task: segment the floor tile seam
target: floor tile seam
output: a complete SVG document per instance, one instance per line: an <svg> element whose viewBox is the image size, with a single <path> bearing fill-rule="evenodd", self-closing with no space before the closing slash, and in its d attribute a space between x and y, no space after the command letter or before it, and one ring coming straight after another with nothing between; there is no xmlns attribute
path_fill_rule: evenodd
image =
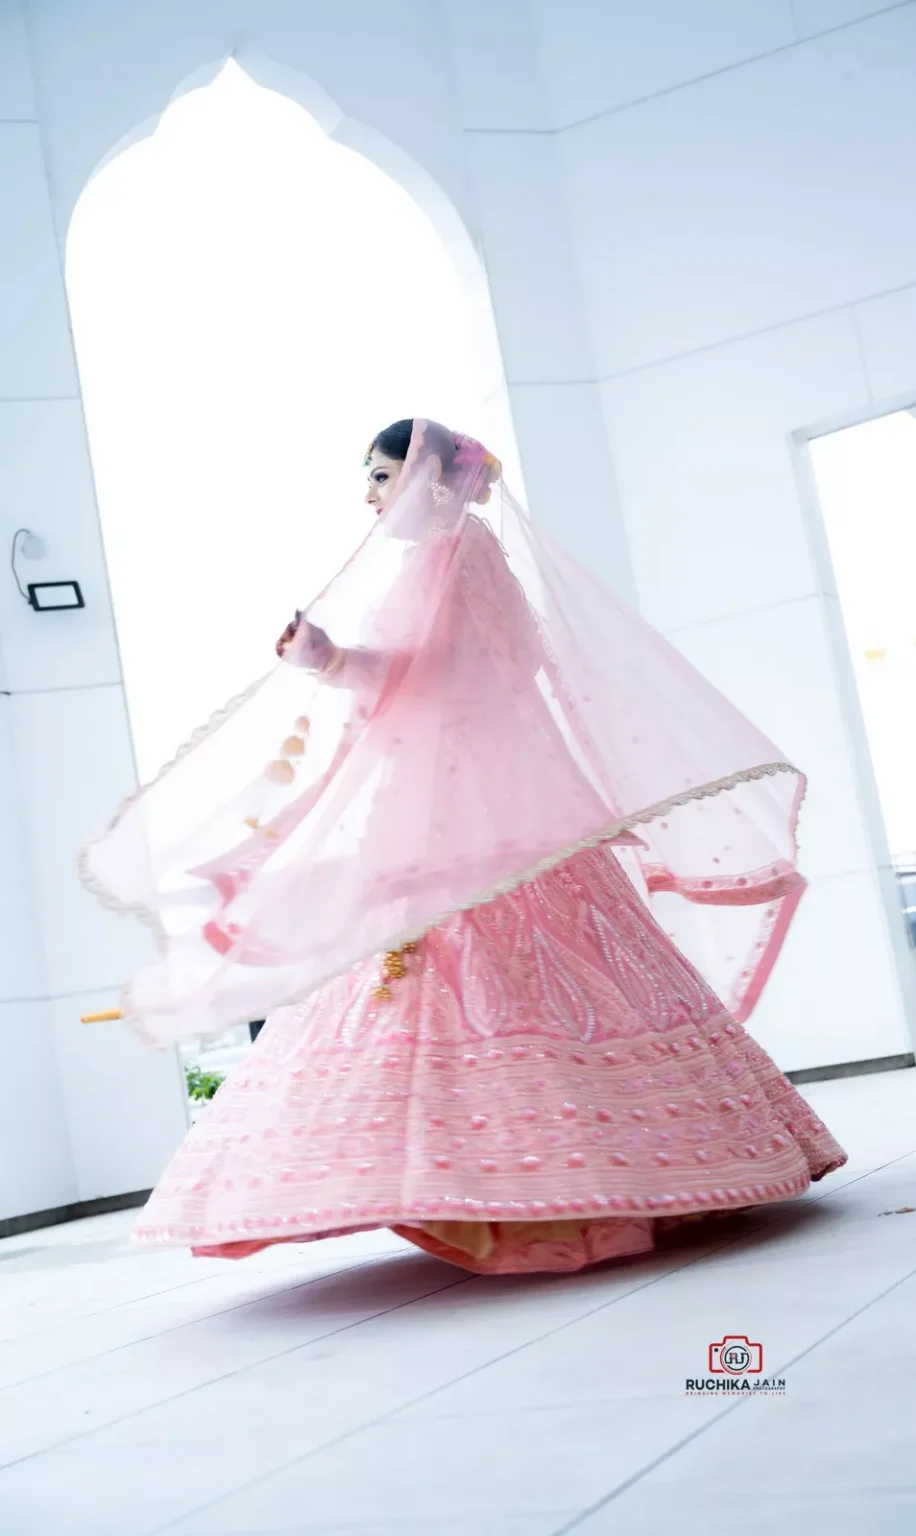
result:
<svg viewBox="0 0 916 1536"><path fill-rule="evenodd" d="M639 1402L650 1399L680 1399L684 1393L678 1388L661 1389L635 1393L622 1393L537 1404L525 1407L511 1403L504 1409L496 1409L482 1417L496 1417L502 1412L533 1414L553 1412L567 1408L587 1408L611 1405L625 1400ZM789 1366L795 1363L820 1344L894 1290L916 1276L916 1269L910 1268L903 1274L898 1276L889 1284L846 1314L828 1330L790 1360ZM466 1406L452 1412L431 1413L428 1418L441 1422L469 1418L476 1410ZM413 1405L405 1405L392 1411L390 1417L395 1418L408 1413ZM783 1375L788 1365L767 1373L768 1377ZM476 1371L469 1371L462 1380L474 1375Z"/></svg>
<svg viewBox="0 0 916 1536"><path fill-rule="evenodd" d="M166 1285L154 1291L116 1301L113 1305L99 1306L93 1311L81 1312L74 1315L74 1321L101 1315L106 1312L113 1312L123 1308L142 1304L148 1300L154 1300L158 1297L168 1295L174 1291L186 1290L193 1286L205 1284L213 1278L221 1279L220 1275L206 1275L192 1276L173 1285ZM61 1265L61 1270L69 1267ZM35 1329L36 1333L42 1329Z"/></svg>
<svg viewBox="0 0 916 1536"><path fill-rule="evenodd" d="M342 1273L350 1274L401 1257L395 1253L346 1267L343 1271L331 1271L311 1279L281 1286L260 1296L219 1308L201 1316L130 1339L63 1365L58 1365L11 1383L0 1382L0 1393L103 1359L120 1351L156 1339L179 1333L186 1328L195 1327L214 1319L284 1296L293 1295L325 1280L332 1280ZM89 1316L105 1317L105 1309ZM24 1339L33 1337L30 1332Z"/></svg>
<svg viewBox="0 0 916 1536"><path fill-rule="evenodd" d="M366 1526L366 1522L358 1521L341 1522L335 1521L299 1527L294 1531L281 1528L268 1531L255 1529L207 1532L205 1536L331 1536L335 1533L351 1536L354 1531L360 1532ZM513 1510L509 1516L511 1520L542 1517L546 1514L558 1518L565 1518L575 1513L572 1509L546 1510L541 1507ZM429 1532L428 1527L424 1529L423 1536L449 1536L450 1528L457 1527L463 1534L467 1529L467 1522L459 1517L455 1519L448 1518L448 1528L438 1525L434 1533ZM408 1517L410 1527L418 1528L422 1521L413 1517ZM396 1520L383 1522L401 1531L401 1523ZM367 1528L374 1531L377 1527L374 1523Z"/></svg>
<svg viewBox="0 0 916 1536"><path fill-rule="evenodd" d="M470 1378L494 1364L500 1363L534 1344L540 1343L605 1309L601 1307L593 1310L579 1318L567 1321L534 1340L521 1344L494 1360L472 1369L452 1381L428 1393L425 1397L431 1397L453 1385ZM902 1275L898 1275L891 1283L846 1314L829 1330L814 1341L790 1361L792 1365L805 1354L870 1307L873 1303L892 1291L916 1274L916 1270L908 1270ZM532 1412L551 1411L565 1407L584 1406L606 1402L611 1403L620 1401L625 1393L605 1398L588 1398L576 1403L560 1402L536 1406L529 1410L518 1410ZM671 1391L655 1391L637 1394L638 1400L650 1397L669 1397L682 1395L675 1389ZM458 1412L430 1415L438 1419L459 1418L468 1417L470 1411L466 1408ZM396 1418L409 1412L415 1404L408 1404L391 1411L389 1417ZM685 1265L677 1270L658 1277L660 1280L681 1274L694 1265ZM648 1284L627 1292L618 1299L623 1300L648 1288ZM705 1254L700 1258L710 1258L711 1254Z"/></svg>
<svg viewBox="0 0 916 1536"><path fill-rule="evenodd" d="M350 1331L372 1320L389 1315L430 1296L468 1282L473 1277L469 1276L458 1281L391 1307L383 1309L369 1317L354 1321L286 1349L279 1350L258 1360L233 1369L133 1410L103 1424L96 1425L7 1462L0 1466L0 1476L12 1468L51 1454L68 1446L107 1432L119 1425L176 1402L194 1393L228 1381L252 1369L256 1369Z"/></svg>
<svg viewBox="0 0 916 1536"><path fill-rule="evenodd" d="M745 1240L749 1240L752 1234L740 1234L740 1235L716 1244L711 1248L704 1248L700 1254L690 1258L686 1262L670 1266L663 1270L661 1274L652 1276L642 1283L630 1287L625 1291L600 1304L595 1308L591 1308L571 1319L567 1319L562 1323L531 1340L527 1341L509 1352L514 1354L517 1349L527 1348L551 1336L555 1332L560 1331L592 1316L610 1306L624 1300L631 1295L636 1294L650 1286L681 1273L695 1264ZM116 1346L110 1351L102 1351L99 1355L87 1357L87 1361L77 1362L83 1364L89 1360L102 1358L109 1353L114 1353L123 1348L130 1347L129 1344ZM30 1381L42 1379L43 1377L71 1368L67 1366L55 1368L51 1371L26 1379ZM803 1214L798 1207L789 1207L785 1214L797 1218ZM402 1259L404 1255L398 1252L371 1262L384 1262L388 1259ZM236 1307L229 1307L209 1315L217 1316L240 1309ZM492 1362L488 1362L483 1366L476 1369L486 1369L488 1365L497 1363L507 1356L498 1356ZM289 1287L290 1291L294 1291L314 1282L302 1282L301 1285ZM363 1321L371 1321L380 1316L387 1315L383 1313L378 1313ZM767 1224L770 1225L778 1218L775 1212L768 1220ZM165 1330L177 1332L183 1327L192 1326L192 1324L182 1324L173 1330ZM367 1266L348 1266L344 1272L349 1273L355 1268ZM106 1309L102 1309L99 1313L85 1315L89 1316L103 1316ZM254 1368L262 1362L255 1362L250 1366L242 1369ZM282 1294L286 1288L282 1287L278 1292L272 1292L271 1294ZM467 1275L466 1280L473 1280L478 1277ZM256 1303L247 1302L239 1304L240 1306L251 1305ZM427 1294L436 1296L440 1291L435 1291ZM333 1271L331 1276L322 1276L317 1278L333 1278ZM9 1390L0 1385L0 1391ZM442 1289L448 1290L454 1287L447 1286ZM277 1357L271 1356L264 1359L268 1360ZM149 1337L159 1337L159 1334L154 1334ZM20 1338L27 1338L31 1335L24 1335ZM311 1343L318 1342L317 1339L308 1342ZM135 1303L125 1303L121 1305L130 1305ZM131 1342L143 1342L143 1340L137 1340ZM214 1380L220 1380L225 1378L214 1378ZM809 1200L808 1204L816 1203ZM427 1299L427 1296L417 1299ZM824 1196L817 1196L818 1200ZM165 1292L157 1294L168 1294ZM8 1463L11 1465L16 1463Z"/></svg>
<svg viewBox="0 0 916 1536"><path fill-rule="evenodd" d="M862 1171L837 1188L826 1186L802 1205L779 1207L788 1216L793 1217L797 1220L801 1219L803 1211L808 1206L819 1203L830 1195L849 1188L915 1154L909 1150L884 1164ZM117 1303L113 1308L101 1308L96 1312L80 1314L74 1321L86 1318L101 1316L110 1311L113 1312L130 1306L141 1305L147 1300L152 1300L159 1296L167 1295L173 1290L183 1289L190 1285L203 1284L213 1276L203 1276L196 1280L186 1281L175 1287L166 1287L162 1291L151 1293L148 1297L134 1298L129 1301ZM729 1242L718 1244L711 1250L698 1257L709 1257L713 1254L742 1241L752 1242L757 1234L742 1234ZM340 1271L332 1271L316 1278L331 1278L337 1274L352 1272L356 1269L366 1267L365 1263L345 1265ZM661 1275L652 1278L651 1283L677 1275L690 1265L679 1265L667 1270ZM4 1340L0 1343L16 1343L31 1337L33 1332L41 1332L40 1328L18 1336L12 1340ZM383 1262L389 1259L398 1259L404 1256L399 1253L388 1255L379 1255L377 1260L366 1261L366 1263ZM779 1212L775 1211L763 1224L769 1227L777 1219ZM217 1316L237 1308L221 1308L210 1315ZM289 1288L293 1290L314 1282L306 1281ZM281 1287L279 1291L270 1294L280 1294L287 1287ZM592 1315L591 1311L581 1315L585 1317ZM623 1299L622 1297L612 1298L612 1302ZM530 1342L540 1342L540 1337ZM579 1317L571 1321L580 1321ZM637 1290L644 1288L636 1286ZM628 1290L625 1295L631 1294ZM87 1358L100 1358L95 1356ZM568 1323L561 1326L569 1326ZM28 1379L40 1379L37 1377ZM160 1335L150 1335L155 1337Z"/></svg>
<svg viewBox="0 0 916 1536"><path fill-rule="evenodd" d="M916 1147L897 1154L883 1162L854 1173L841 1183L833 1184L827 1182L832 1176L827 1174L824 1181L809 1185L809 1189L815 1192L804 1198L799 1198L783 1205L783 1209L794 1212L820 1202L833 1195L838 1195L857 1184L895 1167L911 1158L916 1157ZM755 1207L759 1211L767 1207ZM836 1172L842 1173L842 1169Z"/></svg>
<svg viewBox="0 0 916 1536"><path fill-rule="evenodd" d="M552 1532L550 1536L565 1536L579 1529L590 1519L669 1460L725 1419L754 1400L750 1395L742 1395L726 1405L720 1413L715 1415L638 1470L603 1497L581 1512L571 1521ZM797 1364L903 1285L916 1278L916 1267L907 1273L854 1311L775 1370L774 1376L779 1377L787 1374Z"/></svg>
<svg viewBox="0 0 916 1536"><path fill-rule="evenodd" d="M145 1294L118 1301L110 1306L101 1306L92 1311L75 1313L71 1320L75 1323L143 1304L195 1286L204 1285L213 1280L220 1281L225 1278L225 1272L215 1272L193 1277ZM318 1278L348 1273L368 1261L361 1260L356 1263L346 1263L338 1269L331 1269ZM0 1345L26 1339L44 1330L44 1324L10 1339L0 1338ZM385 1253L370 1255L370 1259L382 1259L400 1255Z"/></svg>
<svg viewBox="0 0 916 1536"><path fill-rule="evenodd" d="M752 1234L741 1234L709 1248L683 1264L670 1267L660 1275L653 1276L642 1285L638 1285L579 1315L575 1318L566 1320L533 1339L528 1340L456 1377L421 1394L396 1408L386 1410L375 1418L351 1429L323 1444L312 1448L301 1457L295 1457L291 1461L241 1485L232 1491L237 1495L267 1478L279 1475L302 1460L306 1460L341 1442L380 1424L484 1370L593 1316L627 1298L689 1268L728 1248L738 1246L749 1240ZM231 1371L154 1403L146 1405L108 1424L96 1426L7 1463L9 1468L48 1454L69 1444L86 1439L110 1429L115 1424L122 1423L186 1396L288 1355L296 1353L298 1349L311 1347L323 1338L332 1337L410 1306L446 1291L474 1281L477 1277L468 1275L450 1285L444 1286L378 1313L286 1350L279 1351L258 1361ZM850 1183L857 1182L913 1154L906 1153L889 1163L863 1173ZM222 1494L187 1514L192 1517L210 1508L226 1495ZM177 1522L172 1520L166 1526L158 1527L147 1536L159 1536L159 1530L166 1531ZM830 1190L826 1190L807 1204L820 1202ZM784 1214L793 1216L800 1213L790 1207ZM767 1224L777 1220L775 1213ZM184 1514L179 1519L187 1518Z"/></svg>
<svg viewBox="0 0 916 1536"><path fill-rule="evenodd" d="M293 1467L318 1455L364 1432L378 1427L452 1387L591 1317L624 1300L647 1289L674 1274L678 1274L711 1256L744 1240L745 1234L722 1242L681 1264L666 1269L661 1275L653 1276L640 1285L636 1285L572 1319L568 1319L534 1338L526 1341L420 1394L395 1408L388 1409L372 1419L350 1429L233 1489L230 1496L236 1497L261 1483L282 1475ZM225 1492L200 1506L141 1536L157 1536L173 1528L178 1522L206 1512L227 1496Z"/></svg>

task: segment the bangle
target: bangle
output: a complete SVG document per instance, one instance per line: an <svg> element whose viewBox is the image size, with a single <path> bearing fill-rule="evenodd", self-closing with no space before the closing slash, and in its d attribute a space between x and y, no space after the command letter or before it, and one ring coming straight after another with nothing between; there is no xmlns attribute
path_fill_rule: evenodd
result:
<svg viewBox="0 0 916 1536"><path fill-rule="evenodd" d="M330 658L320 669L320 676L329 675L337 672L343 667L346 657L345 651L332 646Z"/></svg>

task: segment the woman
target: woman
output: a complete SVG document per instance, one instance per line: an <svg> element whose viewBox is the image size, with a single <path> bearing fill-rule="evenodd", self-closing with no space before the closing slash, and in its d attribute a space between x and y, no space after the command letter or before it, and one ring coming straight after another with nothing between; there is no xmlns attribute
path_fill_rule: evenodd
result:
<svg viewBox="0 0 916 1536"><path fill-rule="evenodd" d="M783 1199L842 1164L846 1155L740 1023L755 1004L804 887L796 868L795 825L805 781L685 660L555 546L506 493L498 463L477 443L433 423L400 421L375 437L366 460L375 527L336 579L282 635L279 666L214 720L84 855L83 876L103 898L143 916L158 930L162 957L126 989L123 1014L159 1043L270 1014L244 1065L229 1077L164 1174L136 1231L140 1239L234 1258L273 1244L386 1225L425 1249L475 1272L566 1270L651 1249L656 1231L681 1220Z"/></svg>

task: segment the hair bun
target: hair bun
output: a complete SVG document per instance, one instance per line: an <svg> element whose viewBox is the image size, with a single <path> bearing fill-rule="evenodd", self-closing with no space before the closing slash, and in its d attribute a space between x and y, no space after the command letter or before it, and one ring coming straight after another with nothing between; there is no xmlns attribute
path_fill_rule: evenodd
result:
<svg viewBox="0 0 916 1536"><path fill-rule="evenodd" d="M456 452L455 463L467 472L469 484L468 500L484 506L490 498L492 484L501 476L502 468L500 461L477 440L462 434L456 434L454 439Z"/></svg>

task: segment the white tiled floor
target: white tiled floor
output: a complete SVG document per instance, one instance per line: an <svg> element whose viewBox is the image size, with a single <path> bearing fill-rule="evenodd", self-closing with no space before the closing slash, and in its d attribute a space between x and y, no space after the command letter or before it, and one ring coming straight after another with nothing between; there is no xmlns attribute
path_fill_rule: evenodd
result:
<svg viewBox="0 0 916 1536"><path fill-rule="evenodd" d="M816 1085L806 1092L850 1152L850 1165L800 1201L725 1222L715 1234L678 1240L647 1260L563 1279L481 1280L439 1264L383 1233L272 1253L235 1265L128 1248L129 1214L104 1217L0 1242L0 1531L5 1536L447 1536L663 1536L805 1529L806 1536L893 1536L916 1529L916 1329L916 1214L899 1210L916 1204L916 1071ZM787 1377L786 1394L754 1400L686 1397L685 1378L706 1373L707 1345L729 1331L762 1342L766 1372Z"/></svg>

